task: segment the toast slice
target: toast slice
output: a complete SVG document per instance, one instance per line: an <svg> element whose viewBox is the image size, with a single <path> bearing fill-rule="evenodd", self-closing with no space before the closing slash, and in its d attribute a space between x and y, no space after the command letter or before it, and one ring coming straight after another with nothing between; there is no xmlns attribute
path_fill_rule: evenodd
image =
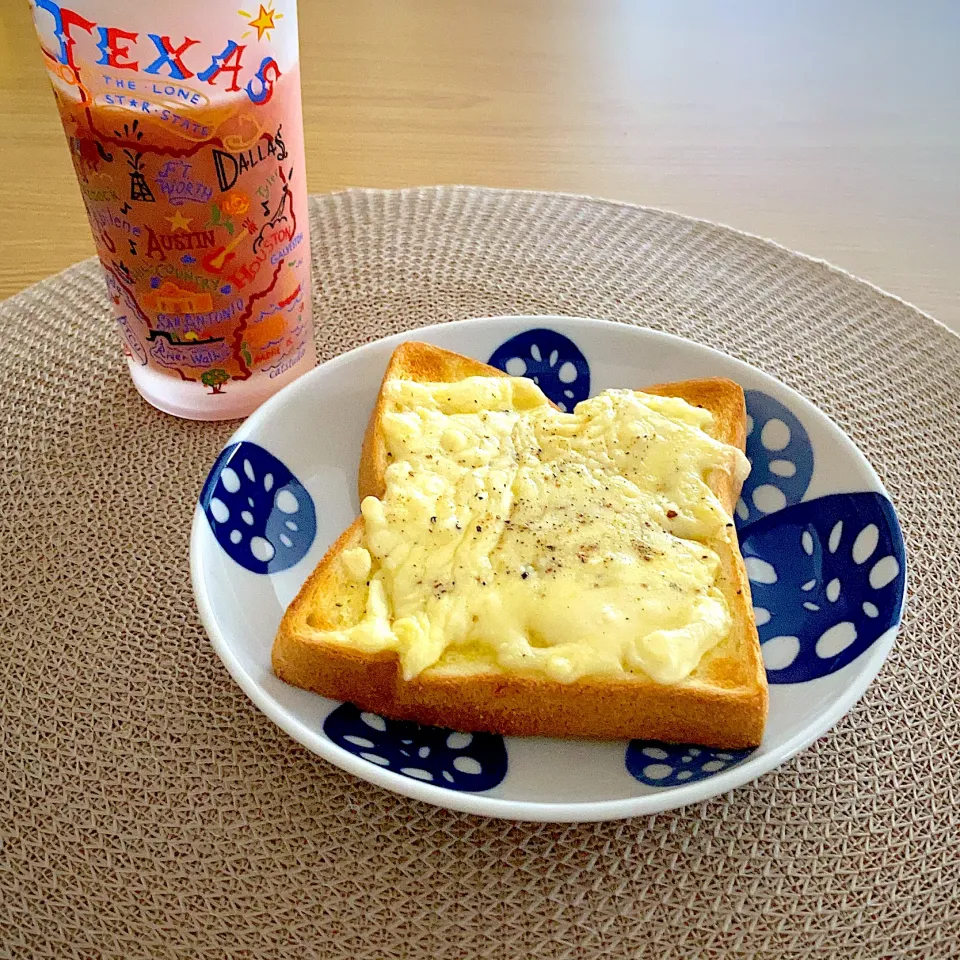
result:
<svg viewBox="0 0 960 960"><path fill-rule="evenodd" d="M470 675L428 668L408 681L403 679L398 655L392 651L367 652L324 639L324 632L350 627L363 617L368 593L365 583L349 577L341 560L344 551L363 545L365 520L358 518L336 541L288 608L275 639L272 658L275 674L286 682L385 716L469 731L490 731L504 734L603 739L645 738L726 748L755 747L762 738L767 712L767 686L743 560L732 524L712 546L721 559L720 587L730 611L732 626L727 636L703 656L693 673L679 683L661 684L638 672L625 677L595 676L564 682L545 676L486 670ZM643 392L681 398L712 413L714 438L744 450L746 416L742 389L730 380L714 378L645 387ZM427 344L407 342L396 349L385 373L384 384L396 378L426 383L454 382L473 376L506 376L499 371L479 362ZM386 408L382 386L364 439L358 479L360 498L384 495L387 453L380 426ZM731 516L742 484L732 467L715 469L705 479Z"/></svg>

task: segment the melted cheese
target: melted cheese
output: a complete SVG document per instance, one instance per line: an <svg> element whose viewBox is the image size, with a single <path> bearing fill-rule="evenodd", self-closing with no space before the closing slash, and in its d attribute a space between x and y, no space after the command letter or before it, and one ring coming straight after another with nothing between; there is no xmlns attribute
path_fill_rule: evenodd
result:
<svg viewBox="0 0 960 960"><path fill-rule="evenodd" d="M743 477L749 468L741 452L709 436L712 415L681 400L612 389L579 404L572 414L556 411L532 381L516 378L471 378L452 384L389 383L382 426L389 460L384 498L367 497L362 504L365 532L363 547L343 553L345 575L369 583L365 616L356 626L324 635L367 651L396 650L407 680L424 671L538 673L566 683L585 676L645 675L663 684L681 682L731 629L730 609L718 585L722 564L714 548L732 521L703 479L712 468L732 468Z"/></svg>

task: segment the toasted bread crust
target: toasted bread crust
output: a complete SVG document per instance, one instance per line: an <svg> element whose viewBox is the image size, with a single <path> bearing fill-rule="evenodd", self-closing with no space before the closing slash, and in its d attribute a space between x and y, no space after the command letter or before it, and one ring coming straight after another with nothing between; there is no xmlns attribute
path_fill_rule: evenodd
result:
<svg viewBox="0 0 960 960"><path fill-rule="evenodd" d="M358 474L358 491L361 502L366 496L382 496L385 491L385 475L387 464L385 445L379 426L385 410L383 384L396 379L425 383L452 383L473 376L507 376L504 372L481 362L429 344L411 341L403 343L394 350L386 369L364 437Z"/></svg>
<svg viewBox="0 0 960 960"><path fill-rule="evenodd" d="M546 677L486 673L467 677L428 670L409 682L402 679L398 657L390 651L369 654L321 639L317 632L339 626L335 603L354 587L345 580L339 558L343 550L362 543L363 521L359 517L330 549L287 610L273 646L274 673L286 682L385 716L471 731L491 731L503 734L602 739L645 738L729 748L755 747L762 738L767 712L767 686L751 604L749 585L734 531L728 528L727 549L720 551L723 566L722 585L734 622L729 637L706 655L692 676L677 685L663 685L641 676L620 679L588 678L565 684ZM645 392L678 397L712 411L716 438L744 449L745 411L742 389L732 381L716 378L647 387ZM504 375L491 367L433 346L411 342L401 345L393 354L383 382L398 377L426 382L453 382L468 376ZM386 455L378 426L384 407L381 390L364 440L359 477L360 497L384 494ZM731 467L715 471L707 480L730 512L741 490Z"/></svg>

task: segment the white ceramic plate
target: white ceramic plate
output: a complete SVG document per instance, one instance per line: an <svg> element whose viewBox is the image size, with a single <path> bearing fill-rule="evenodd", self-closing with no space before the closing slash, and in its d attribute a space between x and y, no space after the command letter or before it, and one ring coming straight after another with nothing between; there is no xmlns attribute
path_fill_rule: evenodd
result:
<svg viewBox="0 0 960 960"><path fill-rule="evenodd" d="M199 610L216 650L237 682L260 709L301 744L359 777L406 795L457 810L506 818L550 821L590 821L653 813L721 794L776 767L832 727L861 696L890 650L902 615L906 561L897 517L875 472L841 430L800 395L743 362L671 335L611 322L555 317L498 317L423 328L364 346L324 364L277 394L241 426L213 466L194 516L190 567ZM736 513L770 682L770 716L763 744L754 751L725 751L641 741L603 743L471 735L388 721L279 682L270 669L271 644L284 609L335 538L358 514L356 480L361 440L388 358L404 339L424 340L537 379L548 396L568 406L602 389L722 374L744 386L751 421L747 452L754 466Z"/></svg>

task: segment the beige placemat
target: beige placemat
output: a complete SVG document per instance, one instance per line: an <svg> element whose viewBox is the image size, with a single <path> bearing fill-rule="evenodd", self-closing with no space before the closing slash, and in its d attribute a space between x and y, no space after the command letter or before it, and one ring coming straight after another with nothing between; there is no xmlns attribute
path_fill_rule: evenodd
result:
<svg viewBox="0 0 960 960"><path fill-rule="evenodd" d="M359 782L291 741L248 702L213 653L195 612L188 576L188 531L202 479L232 427L175 421L141 403L123 366L98 268L85 262L0 305L0 406L3 466L0 500L0 956L53 958L609 958L947 958L960 951L960 697L960 558L960 340L914 309L840 272L756 239L670 214L578 197L458 188L349 193L314 199L312 217L318 339L323 359L387 333L437 321L504 313L553 313L608 318L676 332L754 363L804 393L841 424L871 459L896 501L909 545L910 597L902 638L862 703L828 736L773 773L722 798L652 818L585 826L511 824L445 812Z"/></svg>

